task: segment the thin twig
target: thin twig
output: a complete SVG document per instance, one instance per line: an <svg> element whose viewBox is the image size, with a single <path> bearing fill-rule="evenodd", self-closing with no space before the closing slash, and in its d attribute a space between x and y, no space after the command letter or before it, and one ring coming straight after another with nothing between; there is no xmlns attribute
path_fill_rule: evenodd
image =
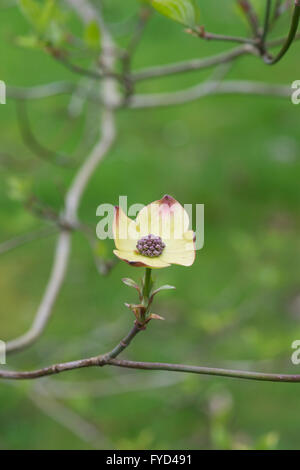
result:
<svg viewBox="0 0 300 470"><path fill-rule="evenodd" d="M286 38L281 37L272 40L267 43L267 48L276 47L282 45L286 40ZM295 41L300 39L300 33L299 33L295 35L294 41Z"/></svg>
<svg viewBox="0 0 300 470"><path fill-rule="evenodd" d="M67 58L60 54L51 53L52 58L53 57L66 68L72 72L78 74L82 76L88 77L92 79L103 79L103 74L95 70L87 69L72 63L67 60Z"/></svg>
<svg viewBox="0 0 300 470"><path fill-rule="evenodd" d="M138 23L137 24L134 32L131 38L128 46L126 50L126 57L129 57L131 60L142 38L143 33L146 26L150 17L151 17L152 11L149 7L142 6L139 13Z"/></svg>
<svg viewBox="0 0 300 470"><path fill-rule="evenodd" d="M64 279L69 258L71 241L71 235L70 231L62 230L59 235L55 251L55 255L52 270L45 292L30 329L23 335L6 343L6 350L8 353L20 350L32 344L42 333L51 315L54 304L57 298Z"/></svg>
<svg viewBox="0 0 300 470"><path fill-rule="evenodd" d="M123 103L126 104L134 92L134 82L131 71L133 58L135 52L141 40L144 30L152 12L148 7L141 7L139 14L139 19L135 30L128 46L123 56L123 69L122 74L123 78L123 82L125 89L125 94L124 98Z"/></svg>
<svg viewBox="0 0 300 470"><path fill-rule="evenodd" d="M272 21L272 27L278 19L288 10L292 3L292 0L284 0L286 1L280 0L276 0L276 4L274 9L274 13Z"/></svg>
<svg viewBox="0 0 300 470"><path fill-rule="evenodd" d="M86 443L95 449L108 448L113 448L112 443L100 431L96 426L85 419L69 407L55 399L48 393L43 390L41 394L36 388L28 394L29 398L35 406L49 417L67 429L73 434Z"/></svg>
<svg viewBox="0 0 300 470"><path fill-rule="evenodd" d="M179 62L172 64L151 67L143 69L132 74L132 79L137 82L150 79L159 78L166 76L195 71L203 70L222 64L230 62L244 55L256 53L256 49L251 46L246 45L246 46L239 47L214 56L202 59L194 59L187 61Z"/></svg>
<svg viewBox="0 0 300 470"><path fill-rule="evenodd" d="M17 102L17 115L20 132L25 145L37 156L47 161L52 164L59 166L65 167L69 167L73 165L72 160L67 156L47 148L42 144L38 141L31 127L29 119L26 105L26 101L22 100Z"/></svg>
<svg viewBox="0 0 300 470"><path fill-rule="evenodd" d="M290 27L289 33L283 45L278 54L273 57L266 51L264 52L263 57L264 62L268 65L273 65L279 62L285 55L291 46L295 39L298 29L300 17L300 0L294 0L295 2L293 14Z"/></svg>
<svg viewBox="0 0 300 470"><path fill-rule="evenodd" d="M280 16L280 12L282 1L283 0L276 0L273 12L272 22L271 26L274 25L274 24Z"/></svg>
<svg viewBox="0 0 300 470"><path fill-rule="evenodd" d="M56 364L40 369L25 372L0 370L0 378L13 380L36 379L42 377L58 374L63 372L81 368L112 366L135 369L150 370L161 370L177 372L193 373L197 374L245 379L253 380L277 382L285 382L300 383L300 375L256 372L205 367L166 363L119 360L117 358L130 344L132 340L140 330L136 323L126 337L113 349L109 352L105 354L75 361Z"/></svg>
<svg viewBox="0 0 300 470"><path fill-rule="evenodd" d="M177 372L192 373L202 375L237 378L251 380L275 382L300 383L300 374L283 374L273 373L255 372L207 367L168 363L150 362L142 362L114 359L110 359L106 362L102 355L91 358L57 364L37 370L23 372L15 371L8 371L0 370L0 378L12 380L20 380L35 379L81 368L98 367L102 367L107 365L125 368L144 370L159 370Z"/></svg>
<svg viewBox="0 0 300 470"><path fill-rule="evenodd" d="M177 92L137 95L133 96L129 104L129 107L135 109L140 109L171 106L180 105L197 100L210 95L222 95L235 94L246 95L273 96L285 98L290 97L291 93L290 86L282 85L271 85L260 82L240 81L230 81L220 82L210 81Z"/></svg>
<svg viewBox="0 0 300 470"><path fill-rule="evenodd" d="M30 232L13 238L4 242L0 244L0 254L3 254L33 241L50 236L57 232L58 228L56 226L52 226Z"/></svg>
<svg viewBox="0 0 300 470"><path fill-rule="evenodd" d="M266 0L266 9L265 14L264 25L261 39L262 43L263 48L265 44L265 43L269 30L271 14L272 0Z"/></svg>
<svg viewBox="0 0 300 470"><path fill-rule="evenodd" d="M57 96L67 94L72 94L77 96L85 100L101 105L102 103L101 99L99 95L77 84L69 82L55 82L42 85L38 85L31 87L15 87L11 86L7 87L7 97L18 100L34 100L45 99L49 97Z"/></svg>
<svg viewBox="0 0 300 470"><path fill-rule="evenodd" d="M238 0L238 4L244 13L250 25L254 37L259 37L260 32L259 21L258 17L253 7L251 2L247 0Z"/></svg>
<svg viewBox="0 0 300 470"><path fill-rule="evenodd" d="M213 41L230 42L242 44L255 45L256 42L255 39L244 37L225 35L212 33L205 30L204 26L201 26L199 29L195 30L187 30L187 32L189 32L194 35L202 39L210 41L213 40Z"/></svg>
<svg viewBox="0 0 300 470"><path fill-rule="evenodd" d="M190 72L198 70L199 71L208 69L217 65L230 62L242 56L251 54L259 57L259 53L257 47L258 43L257 41L255 46L247 44L208 58L200 59L193 59L186 61L160 66L154 66L137 71L132 74L131 79L136 82L183 73ZM282 45L287 39L281 37L270 41L266 45L267 49ZM300 39L300 34L293 39Z"/></svg>
<svg viewBox="0 0 300 470"><path fill-rule="evenodd" d="M7 86L7 96L11 98L18 99L34 100L39 99L51 97L53 96L67 94L80 91L75 83L67 82L55 82L47 84L38 85L31 87L21 87Z"/></svg>
<svg viewBox="0 0 300 470"><path fill-rule="evenodd" d="M300 375L290 374L281 374L271 373L255 372L235 370L216 368L193 366L188 365L151 362L139 362L113 359L109 361L109 365L126 368L148 370L161 370L177 372L184 372L205 375L236 378L252 380L276 382L281 382L300 383Z"/></svg>
<svg viewBox="0 0 300 470"><path fill-rule="evenodd" d="M103 360L107 362L111 359L115 358L129 346L131 342L134 338L142 329L135 323L133 327L126 337L121 340L119 344L112 350L104 355L101 360Z"/></svg>

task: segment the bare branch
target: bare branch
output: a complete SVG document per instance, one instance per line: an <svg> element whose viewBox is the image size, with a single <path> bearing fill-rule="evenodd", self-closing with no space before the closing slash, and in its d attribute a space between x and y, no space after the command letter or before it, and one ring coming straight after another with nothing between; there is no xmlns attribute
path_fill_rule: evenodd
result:
<svg viewBox="0 0 300 470"><path fill-rule="evenodd" d="M259 52L256 46L247 44L230 50L214 56L202 59L194 59L166 65L150 67L134 72L131 77L133 81L137 82L150 79L159 78L171 75L188 72L205 70L214 66L230 62L240 57L248 54L258 56ZM270 48L282 45L287 39L281 37L267 42L267 47ZM295 36L295 40L300 39L300 34Z"/></svg>
<svg viewBox="0 0 300 470"><path fill-rule="evenodd" d="M202 59L194 59L167 65L151 67L133 73L132 78L135 82L172 75L199 70L203 70L222 64L230 62L243 55L256 53L256 50L251 46L247 45L245 46L239 47L214 56Z"/></svg>
<svg viewBox="0 0 300 470"><path fill-rule="evenodd" d="M65 202L65 219L71 223L77 222L77 211L84 191L91 177L101 161L105 156L113 144L115 137L115 125L114 114L112 110L107 108L103 111L102 118L102 137L93 149L90 155L78 172L67 194ZM110 91L110 86L105 88ZM106 98L111 95L107 94ZM105 82L103 82L104 87Z"/></svg>
<svg viewBox="0 0 300 470"><path fill-rule="evenodd" d="M253 33L254 37L259 37L260 33L259 19L252 5L251 1L247 0L237 0L238 4L245 15L248 21Z"/></svg>
<svg viewBox="0 0 300 470"><path fill-rule="evenodd" d="M125 360L111 359L108 364L110 365L127 368L146 370L163 370L167 371L191 373L203 375L237 378L252 380L276 382L281 382L300 383L300 375L288 374L275 374L271 373L255 372L235 370L194 366L177 364L142 362L128 361Z"/></svg>
<svg viewBox="0 0 300 470"><path fill-rule="evenodd" d="M272 8L272 0L266 0L266 9L265 14L264 25L261 38L262 44L263 45L264 45L269 31L270 25L271 16Z"/></svg>
<svg viewBox="0 0 300 470"><path fill-rule="evenodd" d="M75 83L67 82L55 82L47 84L42 85L38 85L31 87L17 87L11 86L7 87L7 93L8 97L18 100L35 100L44 99L50 97L62 95L67 94L71 94L83 100L90 101L97 104L102 105L102 102L100 98L99 94L94 93L93 90L88 89Z"/></svg>
<svg viewBox="0 0 300 470"><path fill-rule="evenodd" d="M107 362L111 359L115 358L128 347L135 336L141 331L145 329L144 327L140 328L136 322L131 330L126 337L121 340L119 344L112 350L104 355L105 356L101 357L101 361L103 361Z"/></svg>
<svg viewBox="0 0 300 470"><path fill-rule="evenodd" d="M47 148L42 144L37 139L32 129L28 114L26 105L26 101L22 100L17 102L17 115L20 132L24 143L34 154L40 158L45 160L52 164L59 166L66 167L70 167L73 163L70 157Z"/></svg>
<svg viewBox="0 0 300 470"><path fill-rule="evenodd" d="M151 15L152 11L151 9L145 6L142 6L139 13L138 23L137 23L136 27L126 51L125 52L127 58L131 59L137 48L141 40L144 30Z"/></svg>
<svg viewBox="0 0 300 470"><path fill-rule="evenodd" d="M44 391L40 394L36 389L28 394L29 398L36 407L52 419L67 429L72 433L95 449L106 448L113 448L112 444L100 431L96 426L80 416L69 407L63 404Z"/></svg>
<svg viewBox="0 0 300 470"><path fill-rule="evenodd" d="M104 107L102 118L102 137L92 151L90 155L77 174L66 197L65 206L65 217L72 222L77 219L77 212L83 192L91 177L99 164L113 144L116 132L114 114L113 110L118 105L120 101L116 83L114 79L108 76L102 82L102 96ZM82 0L67 0L67 3L74 8L84 21L88 23L92 20L97 20L102 31L102 51L101 62L106 70L110 71L113 69L115 58L111 52L114 48L114 44L101 15L87 2Z"/></svg>
<svg viewBox="0 0 300 470"><path fill-rule="evenodd" d="M78 90L77 85L69 82L55 82L47 84L34 86L35 87L21 87L7 86L7 93L8 97L16 99L20 99L33 100L51 97L53 96L67 94L75 92Z"/></svg>
<svg viewBox="0 0 300 470"><path fill-rule="evenodd" d="M8 353L22 349L30 345L40 336L49 320L53 307L58 295L64 279L69 258L70 253L71 235L70 231L61 231L56 247L53 267L47 287L31 327L25 334L17 338L6 343L6 349Z"/></svg>
<svg viewBox="0 0 300 470"><path fill-rule="evenodd" d="M30 232L13 238L0 244L0 255L4 253L8 252L18 247L36 240L47 237L57 232L57 227L52 226Z"/></svg>
<svg viewBox="0 0 300 470"><path fill-rule="evenodd" d="M64 66L67 69L76 74L93 79L98 79L96 80L102 79L104 75L100 72L96 70L88 69L86 69L80 66L69 61L67 57L60 51L53 50L53 49L49 47L48 50L49 54L58 62Z"/></svg>
<svg viewBox="0 0 300 470"><path fill-rule="evenodd" d="M8 371L0 370L0 378L14 380L35 379L81 368L96 367L102 367L107 365L125 368L144 370L161 370L165 371L191 373L202 375L236 378L249 380L253 380L275 382L300 383L300 375L290 374L283 374L255 372L216 368L169 363L149 362L140 362L124 360L111 359L106 362L102 355L76 361L57 364L44 368L26 372Z"/></svg>
<svg viewBox="0 0 300 470"><path fill-rule="evenodd" d="M290 86L268 84L259 82L241 81L227 81L223 82L209 81L184 90L170 93L165 93L138 95L133 96L129 104L129 108L137 109L161 107L179 105L194 101L207 96L212 95L233 94L267 96L273 96L285 98L290 97L291 93Z"/></svg>
<svg viewBox="0 0 300 470"><path fill-rule="evenodd" d="M130 98L134 93L134 81L132 78L132 63L134 54L141 40L144 30L152 12L148 7L142 6L139 12L139 18L136 27L126 51L124 51L122 63L123 68L122 73L123 79L123 83L125 90L125 94L123 102L126 106Z"/></svg>
<svg viewBox="0 0 300 470"><path fill-rule="evenodd" d="M278 19L278 18L288 10L292 4L292 1L290 0L276 0L275 8L274 9L274 13L272 21L272 26Z"/></svg>
<svg viewBox="0 0 300 470"><path fill-rule="evenodd" d="M65 0L68 5L73 9L74 9L80 18L87 24L93 21L97 20L102 28L103 25L103 21L99 14L99 13L95 8L89 1L83 0Z"/></svg>
<svg viewBox="0 0 300 470"><path fill-rule="evenodd" d="M205 40L211 41L232 42L242 44L255 45L256 41L255 39L250 39L252 38L234 36L218 34L212 33L205 30L204 26L202 26L196 29L187 30L185 31L195 36Z"/></svg>
<svg viewBox="0 0 300 470"><path fill-rule="evenodd" d="M135 322L135 325L124 339L112 350L105 354L75 361L56 364L37 370L22 372L0 370L0 378L14 380L35 379L81 368L112 366L135 369L150 370L161 370L177 372L193 373L203 375L227 377L253 380L277 382L289 382L296 383L300 382L300 375L278 374L272 373L254 372L235 370L217 368L193 366L180 364L141 362L122 360L118 360L117 356L127 348L132 340L141 329Z"/></svg>

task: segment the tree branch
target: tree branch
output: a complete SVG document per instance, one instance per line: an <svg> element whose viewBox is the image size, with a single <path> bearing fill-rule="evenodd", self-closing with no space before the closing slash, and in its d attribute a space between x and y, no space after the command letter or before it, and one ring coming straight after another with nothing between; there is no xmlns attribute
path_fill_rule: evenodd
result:
<svg viewBox="0 0 300 470"><path fill-rule="evenodd" d="M167 371L191 373L203 375L237 378L252 380L278 382L289 382L296 383L300 382L300 375L256 372L206 367L195 366L179 364L151 362L140 362L117 359L118 355L126 349L138 332L146 328L140 328L135 322L134 326L124 339L113 349L109 353L75 361L56 364L43 368L31 371L20 372L0 370L0 378L13 380L36 379L42 377L53 375L72 370L91 367L103 367L108 365L113 366L133 369L152 370L163 370Z"/></svg>
<svg viewBox="0 0 300 470"><path fill-rule="evenodd" d="M267 84L259 82L241 81L227 81L223 82L209 81L187 89L170 93L165 93L138 95L133 96L129 104L129 108L138 109L161 107L179 105L198 100L199 99L211 95L233 94L248 95L269 96L273 96L285 98L290 97L291 93L290 87L285 85L279 85Z"/></svg>
<svg viewBox="0 0 300 470"><path fill-rule="evenodd" d="M271 26L273 26L276 21L278 20L281 15L285 13L286 10L288 10L292 3L292 0L276 0L275 8L274 9L274 13Z"/></svg>
<svg viewBox="0 0 300 470"><path fill-rule="evenodd" d="M80 92L78 88L76 83L66 82L55 82L47 84L38 85L31 87L21 87L7 86L7 93L8 97L16 99L25 100L33 100L51 97L53 96L67 94L71 93Z"/></svg>
<svg viewBox="0 0 300 470"><path fill-rule="evenodd" d="M269 373L255 372L235 370L216 368L194 366L178 364L143 362L128 361L124 360L112 359L107 363L114 366L126 368L146 370L162 370L167 371L191 373L203 375L226 377L252 380L276 382L285 382L300 383L300 375L288 374L281 374Z"/></svg>
<svg viewBox="0 0 300 470"><path fill-rule="evenodd" d="M105 360L105 356L98 356L76 361L57 364L37 370L22 372L0 370L0 378L14 380L36 379L42 377L58 374L64 372L82 368L95 367L102 367L108 365L118 367L143 370L162 370L166 371L190 373L202 375L225 377L251 380L275 382L300 383L300 375L256 372L216 368L195 366L179 364L152 362L140 362L124 360L112 359Z"/></svg>
<svg viewBox="0 0 300 470"><path fill-rule="evenodd" d="M18 247L36 240L50 236L58 231L56 226L50 226L52 227L47 227L37 230L15 237L0 244L0 255L10 251Z"/></svg>
<svg viewBox="0 0 300 470"><path fill-rule="evenodd" d="M203 26L198 29L194 30L187 30L187 32L193 35L202 39L210 41L211 40L225 42L232 42L242 44L255 45L256 42L255 39L244 37L225 35L212 33L205 30L204 26Z"/></svg>
<svg viewBox="0 0 300 470"><path fill-rule="evenodd" d="M42 333L51 315L52 309L57 298L61 287L63 283L70 254L71 236L70 231L63 230L59 235L55 251L54 261L52 271L43 297L31 327L25 334L17 338L6 343L6 350L8 353L20 350L32 344Z"/></svg>
<svg viewBox="0 0 300 470"><path fill-rule="evenodd" d="M200 70L198 71L205 70L214 66L230 62L242 56L250 54L251 55L259 56L258 46L259 40L255 45L247 44L216 55L202 59L194 59L166 65L149 67L133 73L131 77L132 81L137 82L150 79L159 78L172 75ZM279 37L281 38L273 39L266 44L267 48L271 48L279 46L285 43L286 38ZM300 35L295 34L294 40L300 39Z"/></svg>
<svg viewBox="0 0 300 470"><path fill-rule="evenodd" d="M144 329L145 328L141 328L135 323L133 327L126 337L121 340L120 342L114 349L107 353L102 357L102 361L108 362L110 359L114 359L115 358L129 346L131 342L138 333Z"/></svg>
<svg viewBox="0 0 300 470"><path fill-rule="evenodd" d="M28 394L29 398L37 408L59 424L63 426L80 439L96 449L104 448L106 449L113 448L112 442L93 424L82 417L68 406L65 405L55 399L43 390L43 393L39 393L36 389Z"/></svg>
<svg viewBox="0 0 300 470"><path fill-rule="evenodd" d="M246 45L247 46L238 47L220 54L210 57L202 59L194 59L167 65L150 67L136 72L132 74L132 80L136 82L171 75L199 70L203 70L222 64L230 62L243 55L256 53L256 49L252 46Z"/></svg>
<svg viewBox="0 0 300 470"><path fill-rule="evenodd" d="M246 0L237 0L240 7L243 12L244 12L252 30L254 37L259 37L260 32L259 21L259 20L255 11L250 1Z"/></svg>
<svg viewBox="0 0 300 470"><path fill-rule="evenodd" d="M39 141L36 137L31 127L31 123L30 123L26 105L27 102L23 100L16 102L17 106L17 118L20 131L24 144L28 147L30 151L34 153L38 157L47 161L52 164L63 167L70 167L73 163L70 157L47 148L42 144Z"/></svg>

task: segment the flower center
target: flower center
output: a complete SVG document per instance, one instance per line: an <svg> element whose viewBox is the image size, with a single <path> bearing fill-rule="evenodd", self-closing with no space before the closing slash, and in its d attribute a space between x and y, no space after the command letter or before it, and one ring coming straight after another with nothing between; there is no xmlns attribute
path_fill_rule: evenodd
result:
<svg viewBox="0 0 300 470"><path fill-rule="evenodd" d="M143 255L149 257L157 257L161 255L165 247L165 245L162 240L161 237L150 234L146 236L141 238L137 243L136 247L138 252Z"/></svg>

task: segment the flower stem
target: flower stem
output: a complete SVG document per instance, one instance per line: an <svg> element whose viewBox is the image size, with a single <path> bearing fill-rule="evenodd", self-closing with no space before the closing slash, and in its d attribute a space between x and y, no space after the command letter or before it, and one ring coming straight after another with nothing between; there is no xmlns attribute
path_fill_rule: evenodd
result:
<svg viewBox="0 0 300 470"><path fill-rule="evenodd" d="M145 273L143 288L143 297L145 302L148 302L150 295L151 290L153 281L152 282L151 273L152 272L151 268L146 268Z"/></svg>

